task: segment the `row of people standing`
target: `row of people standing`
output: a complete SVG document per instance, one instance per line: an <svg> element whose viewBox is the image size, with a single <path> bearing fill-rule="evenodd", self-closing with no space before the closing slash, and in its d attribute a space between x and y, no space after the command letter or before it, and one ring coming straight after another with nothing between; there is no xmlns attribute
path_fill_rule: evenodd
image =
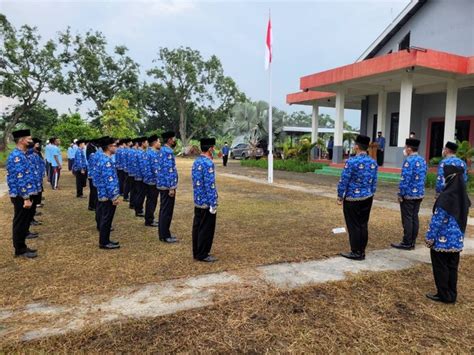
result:
<svg viewBox="0 0 474 355"><path fill-rule="evenodd" d="M459 261L459 254L463 248L463 242L470 202L466 191L467 173L467 164L456 156L457 144L449 141L443 149L443 159L440 163L437 174L436 191L436 201L433 207L433 215L425 239L426 244L430 249L437 294L426 294L430 299L447 303L455 303L457 295L457 272ZM367 154L370 138L366 136L358 136L355 145L356 155L347 161L341 175L337 190L338 194L338 204L342 205L348 231L351 251L347 253L340 253L344 257L354 260L364 260L368 239L368 224L374 195L376 191L378 163ZM425 195L425 182L427 171L427 163L418 153L420 141L414 138L407 138L403 153L405 157L402 166L399 186L398 199L400 205L403 234L401 242L390 244L395 248L405 250L414 250L419 230L419 214L420 206Z"/></svg>

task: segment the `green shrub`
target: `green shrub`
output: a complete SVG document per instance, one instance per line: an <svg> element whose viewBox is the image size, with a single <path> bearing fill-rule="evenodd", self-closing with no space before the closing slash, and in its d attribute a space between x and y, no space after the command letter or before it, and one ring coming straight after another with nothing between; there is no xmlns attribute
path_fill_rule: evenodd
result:
<svg viewBox="0 0 474 355"><path fill-rule="evenodd" d="M298 172L314 172L314 170L323 168L324 164L318 163L303 162L293 159L288 159L286 160L274 160L274 169L277 170L289 171ZM267 169L268 167L268 161L265 159L254 160L253 158L248 160L241 160L241 166L249 167L253 167Z"/></svg>
<svg viewBox="0 0 474 355"><path fill-rule="evenodd" d="M426 178L425 183L425 187L430 188L435 188L436 184L437 176L437 174L432 172L428 172Z"/></svg>
<svg viewBox="0 0 474 355"><path fill-rule="evenodd" d="M443 158L441 157L434 157L429 160L429 166L432 167L438 166L440 162Z"/></svg>

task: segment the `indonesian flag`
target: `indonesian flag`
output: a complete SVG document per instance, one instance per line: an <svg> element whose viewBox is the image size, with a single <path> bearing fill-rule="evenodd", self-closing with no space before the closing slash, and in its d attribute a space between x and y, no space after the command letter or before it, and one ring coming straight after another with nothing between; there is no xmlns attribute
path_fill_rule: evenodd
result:
<svg viewBox="0 0 474 355"><path fill-rule="evenodd" d="M265 69L268 70L272 61L272 33L271 18L269 18L268 22L266 38L265 55Z"/></svg>

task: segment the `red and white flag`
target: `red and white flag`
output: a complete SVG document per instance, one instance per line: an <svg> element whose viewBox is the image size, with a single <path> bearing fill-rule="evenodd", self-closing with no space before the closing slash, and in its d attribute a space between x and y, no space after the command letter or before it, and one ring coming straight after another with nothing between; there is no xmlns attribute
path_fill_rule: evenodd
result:
<svg viewBox="0 0 474 355"><path fill-rule="evenodd" d="M268 70L272 61L272 33L271 18L269 18L268 22L266 38L265 55L265 69Z"/></svg>

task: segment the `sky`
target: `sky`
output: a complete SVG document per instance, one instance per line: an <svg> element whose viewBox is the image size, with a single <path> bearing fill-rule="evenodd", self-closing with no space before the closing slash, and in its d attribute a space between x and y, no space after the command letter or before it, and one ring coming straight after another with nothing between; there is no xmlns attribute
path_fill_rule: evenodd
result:
<svg viewBox="0 0 474 355"><path fill-rule="evenodd" d="M184 46L199 50L205 58L214 54L221 60L225 73L233 78L241 90L253 100L269 100L269 75L264 69L265 36L268 18L271 11L273 32L272 105L289 112L301 110L311 113L310 106L286 105L286 94L299 91L299 77L354 62L409 2L409 0L344 0L283 1L217 0L200 1L158 0L150 1L126 0L54 0L0 0L0 10L16 28L24 24L36 26L44 39L49 39L69 26L73 33L81 33L91 29L104 32L110 46L125 45L129 50L129 55L140 64L143 75L151 67L160 47L174 48ZM75 97L56 94L44 96L48 104L62 113L75 110ZM345 116L351 125L359 127L361 114L356 110L346 110ZM332 108L321 108L320 113L335 114ZM79 112L87 111L84 106Z"/></svg>

